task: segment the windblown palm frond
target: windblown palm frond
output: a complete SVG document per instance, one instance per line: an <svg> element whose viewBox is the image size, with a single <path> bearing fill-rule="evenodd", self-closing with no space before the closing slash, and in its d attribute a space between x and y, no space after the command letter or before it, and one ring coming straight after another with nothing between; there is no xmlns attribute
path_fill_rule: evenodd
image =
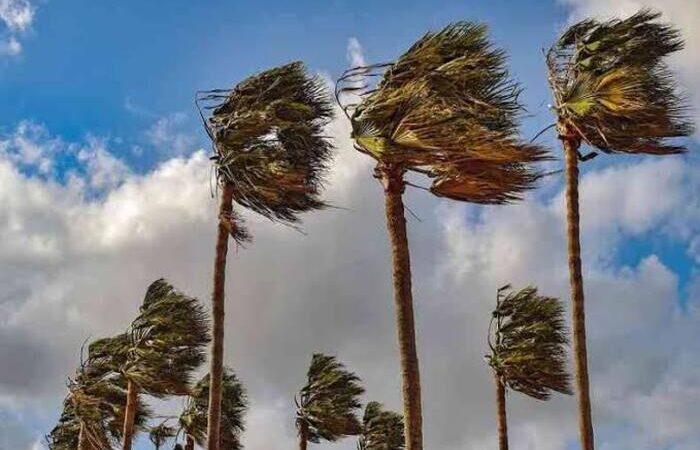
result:
<svg viewBox="0 0 700 450"><path fill-rule="evenodd" d="M318 443L322 440L333 442L345 436L356 435L361 432L362 427L356 415L356 411L362 406L358 397L364 393L364 389L360 384L360 379L354 374L350 372L334 357L321 354L314 354L307 375L307 382L298 394L296 400L298 407L296 415L296 425L298 429L304 429L306 438L309 442Z"/></svg>
<svg viewBox="0 0 700 450"><path fill-rule="evenodd" d="M566 347L568 343L566 326L563 318L564 308L558 299L539 295L536 287L528 287L518 291L510 291L507 295L502 296L507 287L499 290L497 307L493 313L489 343L492 353L486 357L490 365L505 385L514 390L540 400L548 400L552 391L571 395L569 374L566 369Z"/></svg>
<svg viewBox="0 0 700 450"><path fill-rule="evenodd" d="M384 410L381 403L373 401L366 404L362 426L362 431L357 446L358 450L403 450L405 447L404 434L404 426L402 416L395 412Z"/></svg>
<svg viewBox="0 0 700 450"><path fill-rule="evenodd" d="M52 450L75 450L78 446L81 427L88 450L110 450L118 447L118 443L121 438L126 402L126 383L123 377L110 375L102 369L84 364L68 382L69 393L64 402L64 408L58 424L47 437L48 447ZM143 402L138 402L134 426L138 429L143 430L151 412Z"/></svg>
<svg viewBox="0 0 700 450"><path fill-rule="evenodd" d="M541 174L531 168L531 164L548 158L545 150L537 145L521 142L518 137L517 118L522 109L518 99L520 88L511 80L505 65L505 54L489 42L485 25L459 21L438 32L427 33L394 63L350 69L339 81L336 95L340 102L359 93L360 102L347 102L343 107L351 120L356 148L376 159L380 164L396 166L427 175L432 181L431 191L436 195L473 203L496 204L517 200L526 189L532 188ZM374 90L357 86L358 78L381 75L381 80Z"/></svg>
<svg viewBox="0 0 700 450"><path fill-rule="evenodd" d="M245 389L231 369L225 369L222 383L223 387L220 440L220 448L224 450L238 450L242 449L241 436L245 430L244 417L248 407L248 401ZM191 436L198 445L204 446L206 442L207 420L209 401L209 386L210 378L207 374L195 385L179 418L179 428L186 435Z"/></svg>
<svg viewBox="0 0 700 450"><path fill-rule="evenodd" d="M555 107L561 123L572 134L582 141L605 152L643 153L648 154L670 154L682 152L685 148L668 139L691 135L694 129L688 118L688 108L685 99L679 94L673 75L663 61L664 57L683 48L680 32L671 26L657 22L661 14L644 9L624 20L615 19L603 22L587 19L571 27L548 52L549 81L555 97Z"/></svg>
<svg viewBox="0 0 700 450"><path fill-rule="evenodd" d="M89 358L94 366L119 373L126 379L134 382L146 393L158 397L169 395L187 395L189 391L191 373L205 361L204 347L210 341L208 315L198 300L181 293L163 279L159 279L149 286L138 316L132 323L127 333L93 342L89 348Z"/></svg>
<svg viewBox="0 0 700 450"><path fill-rule="evenodd" d="M220 90L206 92L197 99L210 103L205 109L211 112L205 120L205 126L213 142L217 175L220 182L234 184L234 201L270 219L290 223L296 222L298 213L325 207L319 196L322 179L332 152L332 145L323 132L325 126L332 117L333 111L324 81L320 77L308 75L302 62L294 62L258 74L244 80L230 91Z"/></svg>
<svg viewBox="0 0 700 450"><path fill-rule="evenodd" d="M149 432L149 439L154 445L157 450L158 450L171 438L175 437L177 430L167 424L167 420L157 425L150 427Z"/></svg>

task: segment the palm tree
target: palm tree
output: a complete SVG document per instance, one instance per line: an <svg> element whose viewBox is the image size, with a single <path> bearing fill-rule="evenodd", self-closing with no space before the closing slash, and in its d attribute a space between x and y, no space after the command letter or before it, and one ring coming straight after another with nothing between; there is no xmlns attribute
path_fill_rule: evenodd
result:
<svg viewBox="0 0 700 450"><path fill-rule="evenodd" d="M356 415L356 410L362 406L358 397L365 392L357 376L347 370L335 357L317 353L313 355L307 375L307 381L295 398L297 407L296 416L296 425L298 432L300 450L306 450L308 442L318 443L322 440L334 442L345 436L357 435L361 432L362 427Z"/></svg>
<svg viewBox="0 0 700 450"><path fill-rule="evenodd" d="M124 419L126 399L126 383L123 378L112 376L99 368L82 361L74 377L68 380L69 393L63 404L63 409L59 422L46 438L50 450L110 450L120 441ZM135 426L138 430L143 428L151 412L140 401L136 409Z"/></svg>
<svg viewBox="0 0 700 450"><path fill-rule="evenodd" d="M238 214L233 209L233 201L270 219L289 224L298 222L298 213L324 208L325 204L319 198L322 177L331 154L332 146L323 133L324 127L332 117L332 106L323 81L319 77L309 76L301 62L294 62L247 78L230 91L213 91L198 93L197 100L212 103L210 116L204 120L205 127L213 143L217 180L221 190L213 281L212 307L214 322L210 364L211 388L210 393L207 450L218 450L218 436L220 428L223 369L224 306L225 273L229 234L238 243L244 242L250 238Z"/></svg>
<svg viewBox="0 0 700 450"><path fill-rule="evenodd" d="M244 422L244 416L248 407L248 400L244 387L233 372L229 369L225 369L222 386L222 411L221 415L222 423L220 435L220 448L227 450L238 450L242 449L240 438L245 429ZM185 450L194 450L195 443L203 447L206 443L207 421L209 397L210 375L206 374L193 388L185 407L179 418L179 427L185 437Z"/></svg>
<svg viewBox="0 0 700 450"><path fill-rule="evenodd" d="M588 19L571 26L550 49L547 56L549 82L555 101L553 108L557 116L557 129L563 145L566 167L567 236L573 319L573 342L575 381L579 413L579 432L583 450L594 450L594 441L589 386L585 323L584 292L581 265L578 194L578 160L584 161L596 155L595 151L583 157L579 151L582 143L606 153L667 155L681 153L686 149L670 139L692 134L692 127L687 117L687 109L683 98L678 95L673 75L663 62L664 57L681 49L683 44L679 31L671 26L657 22L660 15L645 9L624 20L615 19L603 22Z"/></svg>
<svg viewBox="0 0 700 450"><path fill-rule="evenodd" d="M123 435L123 450L130 450L133 438L135 416L139 393L143 392L158 398L171 395L187 395L190 390L190 374L204 362L205 356L203 348L209 341L209 326L207 314L199 301L180 292L162 278L149 285L138 317L132 323L126 333L114 337L101 339L92 343L89 348L89 358L93 364L107 368L127 380L127 396Z"/></svg>
<svg viewBox="0 0 700 450"><path fill-rule="evenodd" d="M357 150L376 159L375 177L379 178L384 188L387 226L391 244L394 292L402 376L403 410L407 450L422 450L422 431L421 392L413 310L410 261L402 196L406 185L413 186L403 178L407 172L425 176L433 182L427 190L440 197L480 204L501 204L518 200L523 192L533 187L540 174L530 169L530 163L546 159L546 152L536 145L522 143L517 136L517 116L521 108L518 102L519 87L510 78L505 66L505 53L490 44L485 25L459 21L439 31L427 33L394 63L350 69L338 81L336 95L352 124L352 135ZM370 90L356 83L373 76L383 77L377 86ZM360 101L350 101L359 94Z"/></svg>
<svg viewBox="0 0 700 450"><path fill-rule="evenodd" d="M176 429L168 425L167 424L167 418L166 420L157 425L150 428L149 433L149 437L150 441L154 444L156 450L160 450L160 447L168 440L174 437L176 433Z"/></svg>
<svg viewBox="0 0 700 450"><path fill-rule="evenodd" d="M521 290L504 293L510 289L509 285L499 289L497 295L497 306L493 312L489 329L488 341L491 352L486 358L494 373L497 396L497 419L500 450L508 450L508 445L505 395L508 388L539 400L549 400L552 391L571 395L569 374L566 370L566 347L568 343L563 306L557 298L540 296L536 287L527 287Z"/></svg>
<svg viewBox="0 0 700 450"><path fill-rule="evenodd" d="M357 450L403 450L405 446L404 427L401 415L392 411L384 410L380 402L371 401L366 405L363 417L362 430L357 446Z"/></svg>

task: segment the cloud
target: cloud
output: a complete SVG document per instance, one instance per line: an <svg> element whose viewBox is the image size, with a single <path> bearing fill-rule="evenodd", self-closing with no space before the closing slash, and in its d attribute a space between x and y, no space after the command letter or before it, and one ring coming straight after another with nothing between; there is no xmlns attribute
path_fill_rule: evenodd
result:
<svg viewBox="0 0 700 450"><path fill-rule="evenodd" d="M185 128L189 124L187 115L183 113L174 113L167 116L158 118L146 132L147 141L154 147L166 155L182 155L191 153L194 149L196 140L194 137L191 129Z"/></svg>
<svg viewBox="0 0 700 450"><path fill-rule="evenodd" d="M0 27L0 56L16 56L21 52L22 46L17 37L27 31L31 26L33 22L36 10L35 6L27 0L0 0L0 24L4 25L4 29Z"/></svg>

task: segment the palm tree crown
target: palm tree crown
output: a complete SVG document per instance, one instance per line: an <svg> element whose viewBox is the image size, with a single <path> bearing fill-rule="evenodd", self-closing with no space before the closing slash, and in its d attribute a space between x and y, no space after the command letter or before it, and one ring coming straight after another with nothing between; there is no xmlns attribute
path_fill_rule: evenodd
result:
<svg viewBox="0 0 700 450"><path fill-rule="evenodd" d="M244 417L248 407L248 401L245 389L233 371L227 368L224 372L223 382L222 409L221 417L222 423L220 434L220 448L227 450L240 450L242 447L240 439L245 428ZM206 442L207 420L209 401L209 389L210 377L207 373L193 388L185 407L179 418L179 428L186 436L190 436L198 445L204 446Z"/></svg>
<svg viewBox="0 0 700 450"><path fill-rule="evenodd" d="M208 315L199 301L178 291L165 280L159 279L150 285L146 293L139 315L132 323L126 333L93 342L89 348L89 357L94 364L111 367L114 371L120 373L127 379L135 383L148 394L158 397L169 395L186 395L189 391L191 372L198 368L205 360L204 346L209 342Z"/></svg>
<svg viewBox="0 0 700 450"><path fill-rule="evenodd" d="M382 165L393 166L427 175L433 181L429 190L436 195L475 203L496 204L518 199L522 192L532 187L540 175L530 168L529 164L546 158L546 152L539 146L520 142L517 136L517 116L521 108L518 99L520 88L510 78L505 65L505 55L502 50L494 48L488 39L486 26L469 22L457 22L438 32L427 33L394 63L349 69L339 80L336 95L342 103L344 94L360 93L360 102L344 104L344 108L352 123L352 134L358 150L373 157ZM382 76L375 89L357 85L358 80L369 76Z"/></svg>
<svg viewBox="0 0 700 450"><path fill-rule="evenodd" d="M362 425L362 431L357 446L358 450L402 450L405 448L404 427L403 420L401 415L392 411L384 410L380 402L373 401L366 404Z"/></svg>
<svg viewBox="0 0 700 450"><path fill-rule="evenodd" d="M157 450L159 450L169 439L173 438L176 434L176 429L168 425L166 420L157 425L150 427L149 432L149 439L154 445Z"/></svg>
<svg viewBox="0 0 700 450"><path fill-rule="evenodd" d="M499 289L497 307L493 312L489 338L491 354L486 357L489 364L496 374L507 387L540 400L548 400L552 391L571 395L570 379L566 366L567 331L563 317L564 311L562 304L558 299L539 295L536 287L528 287L521 290L504 293L510 286Z"/></svg>
<svg viewBox="0 0 700 450"><path fill-rule="evenodd" d="M361 425L356 415L356 411L362 406L358 397L364 393L364 388L359 384L360 380L356 375L348 371L335 357L321 354L314 354L307 375L307 382L297 395L297 403L296 424L299 429L304 431L307 442L318 443L322 440L334 442L344 436L357 435L361 430Z"/></svg>
<svg viewBox="0 0 700 450"><path fill-rule="evenodd" d="M561 124L567 127L566 133L573 135L579 140L605 152L660 154L671 154L685 151L684 147L668 141L668 138L692 135L693 128L687 116L688 109L684 100L677 92L673 76L663 61L664 57L683 48L680 32L671 26L656 22L661 14L645 9L624 20L617 19L601 22L591 19L584 20L570 27L548 52L549 81L555 97L555 108Z"/></svg>
<svg viewBox="0 0 700 450"><path fill-rule="evenodd" d="M296 222L298 213L321 208L326 205L319 197L321 182L332 152L332 145L322 131L334 113L324 82L320 77L308 75L302 62L294 62L247 78L230 91L208 91L199 96L197 100L209 101L211 113L205 121L205 126L213 142L217 175L220 182L234 184L233 199L241 205L274 220L290 223ZM234 238L240 241L247 236L235 234Z"/></svg>

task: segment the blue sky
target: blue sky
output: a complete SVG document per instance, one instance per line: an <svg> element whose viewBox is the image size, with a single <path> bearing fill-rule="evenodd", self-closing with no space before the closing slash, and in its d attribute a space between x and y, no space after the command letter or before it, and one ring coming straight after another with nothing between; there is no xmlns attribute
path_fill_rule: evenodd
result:
<svg viewBox="0 0 700 450"><path fill-rule="evenodd" d="M563 1L294 1L152 1L0 0L0 177L0 238L0 266L8 292L0 297L0 342L9 342L0 356L18 358L17 372L0 372L0 450L25 450L51 426L60 405L61 387L79 345L85 337L119 329L139 300L142 284L159 270L203 298L207 296L211 210L205 155L196 151L209 146L192 101L196 90L229 87L249 74L296 59L335 79L348 65L348 40L358 39L367 62L384 62L397 56L425 31L462 19L488 22L494 42L508 51L512 74L522 83L528 115L523 121L523 135L532 136L551 121L542 52L567 22L588 13L625 13L648 1L567 0ZM648 361L663 360L668 368L656 378L628 386L639 412L600 425L606 449L687 450L697 447L700 437L694 430L642 434L655 419L641 414L674 396L661 388L670 379L700 396L698 383L676 372L697 373L684 356L667 360L662 347L698 351L696 344L686 345L700 294L700 231L696 224L699 217L697 140L689 139L691 155L665 160L601 156L584 166L584 205L590 219L588 260L592 293L610 291L642 311L653 311L665 319L661 325L650 319L638 328L622 319L620 340L633 342L638 334L648 336L628 350L637 357L629 372L646 371ZM242 326L235 336L275 355L280 341L294 335L282 353L295 356L312 342L332 343L367 373L367 380L394 406L398 396L386 378L385 356L367 355L365 335L392 338L391 322L380 322L370 300L386 293L381 268L369 269L384 238L382 231L346 219L313 219L306 238L253 221L268 245L253 246L247 263L239 263L241 303L249 299L265 333ZM510 214L497 209L447 206L414 193L408 203L428 218L425 224L413 223L418 268L425 266L426 275L417 275L417 291L444 296L444 304L426 309L426 354L431 341L453 349L447 336L429 331L429 323L480 320L451 300L473 292L485 292L503 277L540 283L566 296L560 249L560 178L554 177L526 205ZM284 388L298 381L258 355L238 348L234 352L260 406L251 413L251 449L277 439L294 439L289 426L263 427L271 420L286 421ZM255 303L276 295L307 302L332 324L337 310L325 310L318 291L333 299L364 299L358 315L368 323L384 323L386 334L337 322L338 334L315 339L305 333L318 324L302 322L287 335L271 331L288 317L311 321L285 309ZM541 450L575 448L569 403L555 401L549 413L515 399L515 435ZM382 222L376 190L362 175L369 171L342 143L335 181L331 191L343 206L366 213L368 223ZM700 22L700 12L692 0L663 0L657 5L688 34L689 49L674 61L695 106L700 104L700 68L692 55L700 46L693 24ZM429 425L439 449L490 448L490 429L466 412L453 420L473 421L475 429ZM325 270L289 288L278 278L301 268L312 256L325 259ZM610 391L600 387L600 417L611 417L625 409ZM613 379L617 369L613 356L605 355L594 362L599 380ZM180 171L203 183L174 185L158 184ZM480 406L478 375L462 395ZM678 332L650 343L645 340L679 320ZM335 243L340 232L355 237L358 243L349 249ZM601 329L597 348L608 349L612 338ZM616 315L594 305L593 317ZM42 357L42 347L52 348L59 357ZM278 271L272 278L259 275L271 265ZM367 273L354 273L358 261L368 266ZM558 153L551 133L542 139ZM671 404L669 411L690 411L687 406ZM32 17L9 14L28 7ZM18 383L20 369L27 371L26 384ZM22 45L3 53L5 42ZM650 297L638 306L632 299ZM642 433L639 441L624 435ZM194 237L201 230L203 245Z"/></svg>

